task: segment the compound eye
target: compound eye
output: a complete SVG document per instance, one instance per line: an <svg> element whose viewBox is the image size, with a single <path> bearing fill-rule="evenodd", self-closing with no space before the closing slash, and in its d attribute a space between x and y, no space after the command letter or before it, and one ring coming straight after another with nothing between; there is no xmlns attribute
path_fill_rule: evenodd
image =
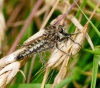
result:
<svg viewBox="0 0 100 88"><path fill-rule="evenodd" d="M60 27L59 28L59 32L62 33L63 33L64 29L62 26Z"/></svg>

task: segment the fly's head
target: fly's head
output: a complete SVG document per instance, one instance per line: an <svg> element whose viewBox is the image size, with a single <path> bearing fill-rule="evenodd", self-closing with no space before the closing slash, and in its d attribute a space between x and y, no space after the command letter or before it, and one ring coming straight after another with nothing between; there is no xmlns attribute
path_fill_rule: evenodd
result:
<svg viewBox="0 0 100 88"><path fill-rule="evenodd" d="M65 28L61 25L59 25L58 28L58 34L59 40L66 39L66 38L68 35L69 34L65 32Z"/></svg>
<svg viewBox="0 0 100 88"><path fill-rule="evenodd" d="M64 36L68 36L68 33L65 32L65 29L63 25L59 25L58 28L58 32Z"/></svg>

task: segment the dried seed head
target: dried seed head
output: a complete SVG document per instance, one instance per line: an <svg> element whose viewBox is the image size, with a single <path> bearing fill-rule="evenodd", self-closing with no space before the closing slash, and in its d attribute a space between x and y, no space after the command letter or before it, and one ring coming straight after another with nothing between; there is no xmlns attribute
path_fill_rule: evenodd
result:
<svg viewBox="0 0 100 88"><path fill-rule="evenodd" d="M19 70L20 66L20 63L18 62L14 62L6 66L0 70L0 82L1 80L0 84L0 88L4 88L6 85L10 83Z"/></svg>

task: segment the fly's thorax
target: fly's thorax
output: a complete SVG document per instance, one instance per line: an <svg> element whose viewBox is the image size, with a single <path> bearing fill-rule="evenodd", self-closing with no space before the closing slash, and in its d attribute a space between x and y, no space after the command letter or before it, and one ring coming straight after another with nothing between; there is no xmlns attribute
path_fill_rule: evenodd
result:
<svg viewBox="0 0 100 88"><path fill-rule="evenodd" d="M47 27L44 29L48 31L50 30L55 29L58 27L54 25L51 25Z"/></svg>
<svg viewBox="0 0 100 88"><path fill-rule="evenodd" d="M59 39L61 40L62 38L66 38L65 37L62 33L58 33Z"/></svg>

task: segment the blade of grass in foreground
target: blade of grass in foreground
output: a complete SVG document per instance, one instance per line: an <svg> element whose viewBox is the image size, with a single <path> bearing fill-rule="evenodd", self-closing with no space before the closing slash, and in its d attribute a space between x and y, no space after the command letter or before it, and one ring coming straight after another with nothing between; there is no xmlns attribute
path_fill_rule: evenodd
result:
<svg viewBox="0 0 100 88"><path fill-rule="evenodd" d="M100 51L96 51L88 49L82 49L83 51L93 54L100 55Z"/></svg>
<svg viewBox="0 0 100 88"><path fill-rule="evenodd" d="M96 82L98 69L98 64L100 56L100 55L95 55L94 53L93 66L92 77L91 84L91 88L96 88ZM100 46L99 46L95 48L95 51L100 51Z"/></svg>

